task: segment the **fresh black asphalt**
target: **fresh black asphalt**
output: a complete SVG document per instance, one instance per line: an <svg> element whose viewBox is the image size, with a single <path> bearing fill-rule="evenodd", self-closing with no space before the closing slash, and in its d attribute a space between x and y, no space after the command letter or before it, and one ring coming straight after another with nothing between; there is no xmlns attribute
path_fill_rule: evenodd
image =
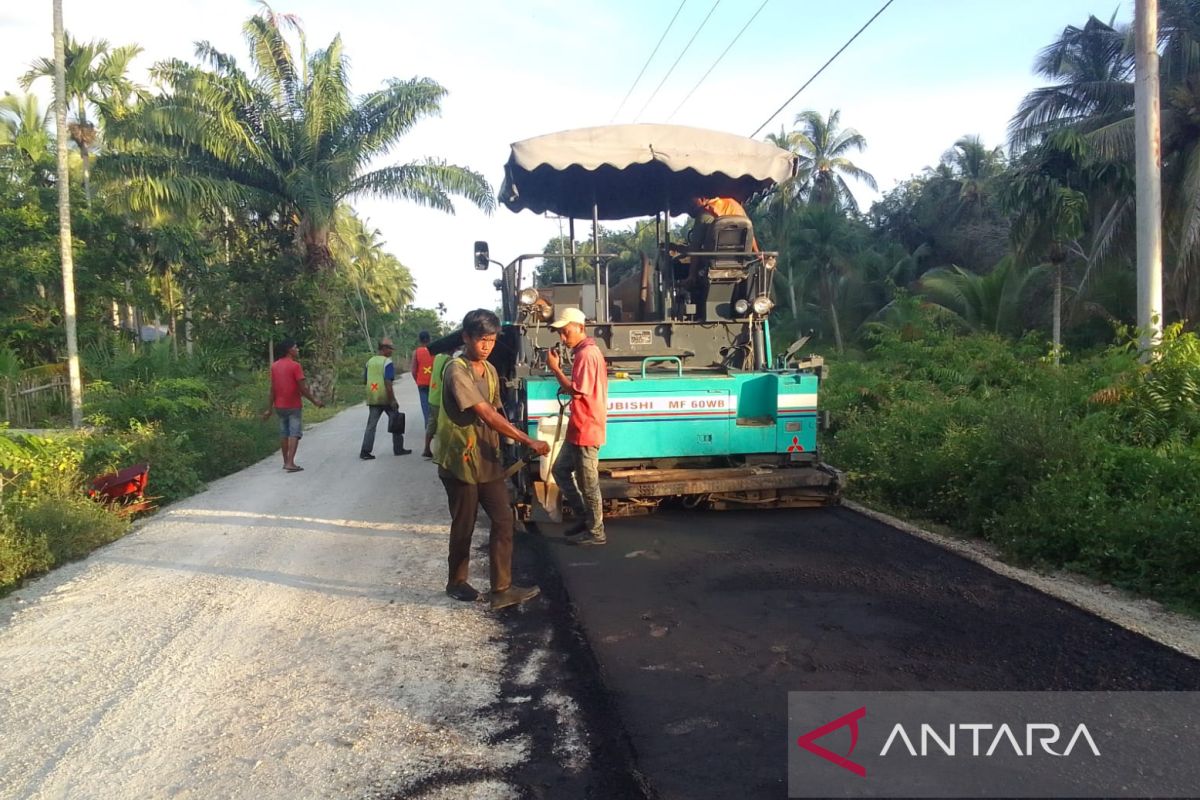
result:
<svg viewBox="0 0 1200 800"><path fill-rule="evenodd" d="M601 548L578 548L565 544L552 524L519 538L520 569L541 582L547 595L540 607L553 620L555 647L564 654L558 675L571 685L592 735L593 768L583 777L539 772L535 763L521 778L531 797L703 799L786 798L787 692L809 690L1200 690L1200 663L941 549L844 508L715 513L675 511L608 522L609 544ZM540 614L522 613L509 620L515 648L544 628Z"/></svg>

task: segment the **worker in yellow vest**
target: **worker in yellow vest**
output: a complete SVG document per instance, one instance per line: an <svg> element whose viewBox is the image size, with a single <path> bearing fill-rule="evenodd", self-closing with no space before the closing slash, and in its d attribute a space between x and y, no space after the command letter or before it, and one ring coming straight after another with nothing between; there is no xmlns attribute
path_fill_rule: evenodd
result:
<svg viewBox="0 0 1200 800"><path fill-rule="evenodd" d="M378 421L385 414L389 420L388 430L392 433L394 455L407 455L412 451L404 448L404 416L398 409L394 393L395 368L391 358L394 348L393 342L388 338L382 338L379 344L378 354L368 359L364 372L364 378L369 416L360 451L359 459L372 460L376 457L372 454Z"/></svg>

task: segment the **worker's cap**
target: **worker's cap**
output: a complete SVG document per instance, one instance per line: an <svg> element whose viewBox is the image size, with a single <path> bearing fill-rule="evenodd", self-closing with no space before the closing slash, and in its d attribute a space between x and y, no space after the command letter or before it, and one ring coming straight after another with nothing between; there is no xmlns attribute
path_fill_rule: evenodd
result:
<svg viewBox="0 0 1200 800"><path fill-rule="evenodd" d="M551 323L550 328L559 329L570 323L586 324L586 318L583 312L579 308L570 307L561 311L555 320Z"/></svg>
<svg viewBox="0 0 1200 800"><path fill-rule="evenodd" d="M389 338L385 337L379 341L379 348L382 349L386 348L390 349L394 349L394 345L393 341Z"/></svg>

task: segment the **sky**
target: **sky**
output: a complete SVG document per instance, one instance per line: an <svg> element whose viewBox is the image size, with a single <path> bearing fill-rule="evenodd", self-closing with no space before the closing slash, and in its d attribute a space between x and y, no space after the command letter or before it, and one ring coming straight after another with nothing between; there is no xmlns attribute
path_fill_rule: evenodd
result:
<svg viewBox="0 0 1200 800"><path fill-rule="evenodd" d="M298 15L313 50L341 34L355 92L378 90L388 78L430 77L449 90L439 116L421 121L378 166L435 157L480 171L498 190L511 143L550 132L617 122L667 122L750 135L877 11L884 0L702 0L675 0L337 0L273 0L274 11ZM1132 0L897 0L762 132L792 128L797 112L840 110L842 126L859 130L869 146L853 160L876 177L881 192L933 164L963 135L979 134L988 145L1004 145L1007 122L1028 90L1044 84L1031 70L1035 55L1068 25L1083 26L1089 15L1126 21L1132 18ZM499 274L472 269L473 241L488 240L492 257L505 263L521 253L540 252L560 224L527 211L515 214L500 206L490 217L461 200L453 217L401 201L360 198L352 202L415 276L418 306L445 304L453 321L470 309L500 304L491 283ZM63 0L65 27L78 39L105 38L114 45L136 43L146 50L135 62L134 78L146 82L146 69L166 57L193 58L194 42L204 40L246 62L240 24L261 7L250 0L116 0L110 3ZM0 91L20 92L17 79L37 56L52 55L50 0L0 4ZM864 209L880 195L859 183L854 193ZM51 87L45 80L35 91L47 98ZM578 239L591 226L577 225Z"/></svg>

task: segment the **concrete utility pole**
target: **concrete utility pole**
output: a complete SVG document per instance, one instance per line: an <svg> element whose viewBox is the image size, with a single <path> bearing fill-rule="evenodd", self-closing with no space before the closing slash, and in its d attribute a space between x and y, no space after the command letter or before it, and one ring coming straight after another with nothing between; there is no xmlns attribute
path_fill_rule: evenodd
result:
<svg viewBox="0 0 1200 800"><path fill-rule="evenodd" d="M1135 107L1137 258L1137 323L1142 332L1141 349L1146 352L1161 339L1163 302L1162 295L1162 239L1160 110L1159 63L1157 44L1158 0L1135 0Z"/></svg>
<svg viewBox="0 0 1200 800"><path fill-rule="evenodd" d="M79 429L82 425L82 385L78 352L71 230L66 110L64 29L62 15L62 0L53 0L53 25L55 64L55 96L58 202L60 234L60 245L64 302L64 316L67 344L72 426Z"/></svg>

